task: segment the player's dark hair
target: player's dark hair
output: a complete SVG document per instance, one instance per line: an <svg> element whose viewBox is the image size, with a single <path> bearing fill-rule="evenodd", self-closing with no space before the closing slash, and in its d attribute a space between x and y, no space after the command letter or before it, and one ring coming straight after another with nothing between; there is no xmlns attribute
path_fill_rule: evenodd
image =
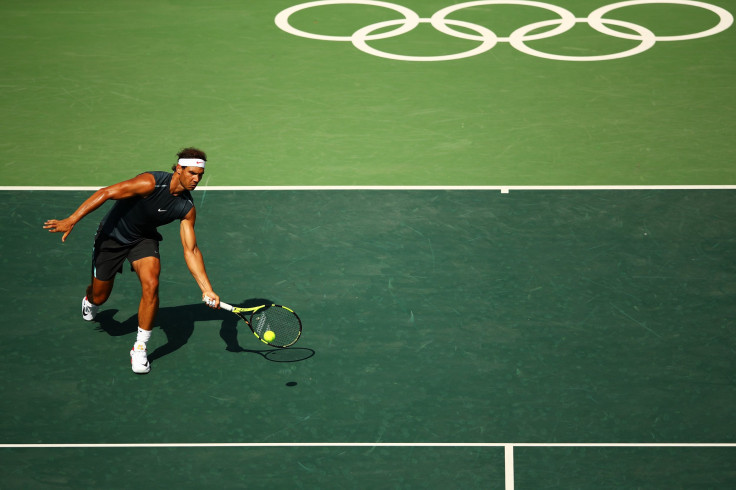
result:
<svg viewBox="0 0 736 490"><path fill-rule="evenodd" d="M205 152L196 148L192 147L188 147L181 150L177 155L177 159L184 158L196 158L201 159L206 161L207 159ZM174 164L171 169L175 171L177 164Z"/></svg>

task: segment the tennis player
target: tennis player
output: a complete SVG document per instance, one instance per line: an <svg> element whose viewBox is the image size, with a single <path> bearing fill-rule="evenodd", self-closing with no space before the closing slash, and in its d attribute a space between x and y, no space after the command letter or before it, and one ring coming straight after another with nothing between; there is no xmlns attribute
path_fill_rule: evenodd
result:
<svg viewBox="0 0 736 490"><path fill-rule="evenodd" d="M173 173L156 171L145 172L131 179L100 189L85 201L72 215L63 220L49 219L43 226L51 232L63 232L62 243L66 240L76 223L110 199L116 201L99 225L94 243L91 280L82 303L82 315L85 320L92 321L101 305L106 302L112 291L116 274L122 272L126 258L140 280L142 293L138 311L138 331L136 340L130 353L133 373L144 374L150 371L146 345L150 338L154 320L159 306L159 280L160 270L159 243L162 238L156 228L180 219L180 232L186 264L210 307L219 309L219 296L214 293L206 272L202 254L197 244L195 233L196 210L190 192L198 185L205 171L206 154L195 148L186 148L178 153L178 163L172 167Z"/></svg>

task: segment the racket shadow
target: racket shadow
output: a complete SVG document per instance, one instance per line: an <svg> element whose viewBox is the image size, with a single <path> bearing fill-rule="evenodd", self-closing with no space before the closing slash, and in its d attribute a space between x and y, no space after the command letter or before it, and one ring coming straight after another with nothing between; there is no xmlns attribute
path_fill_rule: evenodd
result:
<svg viewBox="0 0 736 490"><path fill-rule="evenodd" d="M224 320L221 325L220 336L226 344L226 350L230 352L259 354L267 360L271 362L277 362L281 363L292 362L299 362L310 358L315 355L315 351L309 348L293 347L285 349L272 348L262 349L247 349L241 346L238 340L239 326L240 332L244 333L249 342L252 342L252 332L236 317L231 314L231 317ZM247 308L274 303L273 301L261 298L255 298L246 300L232 306Z"/></svg>
<svg viewBox="0 0 736 490"><path fill-rule="evenodd" d="M313 349L307 348L300 348L288 347L290 348L278 349L256 350L243 349L238 351L230 351L233 352L237 352L257 354L261 355L265 359L271 362L282 363L290 363L303 361L313 357L316 353Z"/></svg>

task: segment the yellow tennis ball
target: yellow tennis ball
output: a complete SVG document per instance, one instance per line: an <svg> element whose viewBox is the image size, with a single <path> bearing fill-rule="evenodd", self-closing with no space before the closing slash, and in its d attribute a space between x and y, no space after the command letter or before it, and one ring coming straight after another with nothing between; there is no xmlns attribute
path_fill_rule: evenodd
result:
<svg viewBox="0 0 736 490"><path fill-rule="evenodd" d="M272 331L268 330L263 334L263 338L266 342L270 342L274 340L275 338L275 333Z"/></svg>

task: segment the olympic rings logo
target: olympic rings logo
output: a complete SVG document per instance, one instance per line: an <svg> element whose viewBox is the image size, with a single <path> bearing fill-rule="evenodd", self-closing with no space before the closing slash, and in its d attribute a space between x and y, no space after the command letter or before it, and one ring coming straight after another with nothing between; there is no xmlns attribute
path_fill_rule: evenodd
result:
<svg viewBox="0 0 736 490"><path fill-rule="evenodd" d="M297 36L316 40L350 42L359 50L378 57L402 61L444 61L466 58L481 54L493 48L498 42L506 42L522 53L547 59L569 61L600 61L618 59L636 55L648 50L658 41L678 41L695 39L715 35L729 28L733 23L733 15L722 8L703 2L691 0L631 0L619 2L598 8L584 18L579 18L564 8L548 3L529 0L483 0L464 2L439 10L430 18L422 18L411 9L393 3L375 0L318 0L295 5L280 12L275 18L276 25L285 32ZM656 36L652 31L640 25L604 17L614 10L642 4L680 4L708 10L719 16L719 22L712 28L695 33L673 36ZM294 13L313 7L342 4L357 4L381 7L392 10L403 16L402 19L379 22L361 28L349 36L326 35L307 32L293 27L288 21ZM561 35L583 21L602 34L618 38L639 41L638 45L628 50L617 53L593 56L570 56L546 53L529 47L526 42ZM367 42L402 35L424 23L429 23L438 31L450 36L481 43L474 48L464 52L438 56L408 56L385 52L370 46ZM500 37L484 26L464 21L449 19L449 15L462 9L495 4L531 6L550 11L558 15L559 19L538 22L519 27L507 37ZM623 28L633 32L621 32L609 26ZM536 30L554 27L541 33L530 34ZM454 27L460 27L477 34L460 31ZM384 32L377 32L390 27L394 28Z"/></svg>

